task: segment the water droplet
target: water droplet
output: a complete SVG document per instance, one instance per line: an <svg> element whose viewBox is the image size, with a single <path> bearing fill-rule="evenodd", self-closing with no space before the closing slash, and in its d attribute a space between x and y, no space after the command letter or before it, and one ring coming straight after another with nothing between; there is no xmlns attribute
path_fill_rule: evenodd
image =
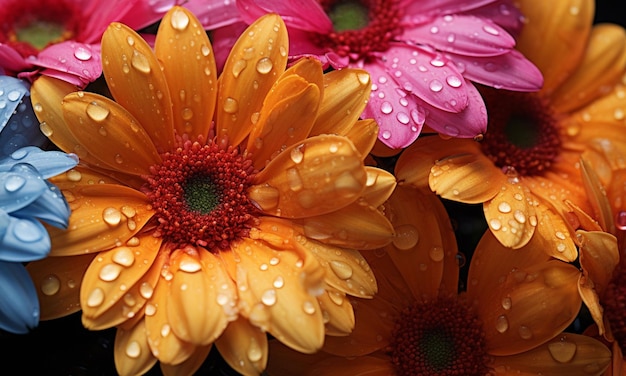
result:
<svg viewBox="0 0 626 376"><path fill-rule="evenodd" d="M132 47L133 45L134 47L135 41L133 37L129 35L126 40L128 45Z"/></svg>
<svg viewBox="0 0 626 376"><path fill-rule="evenodd" d="M206 57L206 56L210 55L211 51L211 50L207 45L203 44L201 47L201 51L202 55Z"/></svg>
<svg viewBox="0 0 626 376"><path fill-rule="evenodd" d="M103 213L102 215L105 222L110 225L115 226L119 224L121 220L122 216L121 212L115 208L111 207L110 207L103 209Z"/></svg>
<svg viewBox="0 0 626 376"><path fill-rule="evenodd" d="M274 279L273 284L273 286L276 288L282 288L284 285L284 279L282 276L278 276Z"/></svg>
<svg viewBox="0 0 626 376"><path fill-rule="evenodd" d="M151 72L151 69L148 58L137 50L136 49L133 53L131 60L131 66L143 73L147 74Z"/></svg>
<svg viewBox="0 0 626 376"><path fill-rule="evenodd" d="M8 100L14 102L20 99L21 95L19 91L13 90L14 91L10 91L7 95Z"/></svg>
<svg viewBox="0 0 626 376"><path fill-rule="evenodd" d="M195 273L201 270L202 268L201 264L195 260L188 257L183 259L182 259L179 265L179 269L182 271L189 273Z"/></svg>
<svg viewBox="0 0 626 376"><path fill-rule="evenodd" d="M436 247L432 247L429 251L429 256L433 262L438 262L442 261L445 255L442 247L434 246Z"/></svg>
<svg viewBox="0 0 626 376"><path fill-rule="evenodd" d="M266 74L270 72L272 70L273 66L273 62L268 57L264 57L264 58L259 59L256 65L256 69L258 73L262 74Z"/></svg>
<svg viewBox="0 0 626 376"><path fill-rule="evenodd" d="M154 290L154 288L149 283L145 282L144 282L140 285L139 290L139 292L142 297L146 299L148 299L152 297Z"/></svg>
<svg viewBox="0 0 626 376"><path fill-rule="evenodd" d="M496 319L496 324L495 328L499 333L503 333L507 331L509 327L508 321L506 317L507 316L501 315Z"/></svg>
<svg viewBox="0 0 626 376"><path fill-rule="evenodd" d="M239 60L233 64L232 70L231 70L234 77L237 78L240 74L246 67L247 66L247 62L244 60Z"/></svg>
<svg viewBox="0 0 626 376"><path fill-rule="evenodd" d="M557 362L562 363L567 363L571 361L574 357L576 353L577 347L575 343L564 341L548 343L548 349L550 354Z"/></svg>
<svg viewBox="0 0 626 376"><path fill-rule="evenodd" d="M438 80L432 80L429 85L430 90L434 92L440 92L443 88L443 84Z"/></svg>
<svg viewBox="0 0 626 376"><path fill-rule="evenodd" d="M514 217L516 221L522 224L526 222L526 217L522 211L518 210L517 209L514 213Z"/></svg>
<svg viewBox="0 0 626 376"><path fill-rule="evenodd" d="M462 84L462 82L459 77L455 76L448 76L446 79L447 84L452 87L457 88L461 86Z"/></svg>
<svg viewBox="0 0 626 376"><path fill-rule="evenodd" d="M101 122L105 120L109 116L110 112L108 108L101 104L95 101L93 101L86 105L86 113L88 117L97 122Z"/></svg>
<svg viewBox="0 0 626 376"><path fill-rule="evenodd" d="M127 247L119 247L114 253L111 260L120 265L125 267L129 267L133 264L135 259L132 251Z"/></svg>
<svg viewBox="0 0 626 376"><path fill-rule="evenodd" d="M522 339L528 339L532 338L533 335L530 329L526 326L523 325L519 327L518 332L518 333Z"/></svg>
<svg viewBox="0 0 626 376"><path fill-rule="evenodd" d="M370 75L367 73L363 72L359 72L358 74L357 72L357 78L360 83L364 85L366 85L370 83Z"/></svg>
<svg viewBox="0 0 626 376"><path fill-rule="evenodd" d="M332 260L329 264L332 270L340 279L345 280L346 280L352 277L353 271L352 267L344 262L342 261Z"/></svg>
<svg viewBox="0 0 626 376"><path fill-rule="evenodd" d="M506 202L500 202L498 205L498 210L502 213L508 213L512 211L510 204L509 204Z"/></svg>
<svg viewBox="0 0 626 376"><path fill-rule="evenodd" d="M393 245L397 248L401 250L407 250L411 249L418 243L419 239L419 234L417 229L413 225L407 224L395 227L396 235L393 240Z"/></svg>
<svg viewBox="0 0 626 376"><path fill-rule="evenodd" d="M392 104L387 101L385 101L381 104L381 108L380 108L382 113L387 114L391 113L393 110Z"/></svg>
<svg viewBox="0 0 626 376"><path fill-rule="evenodd" d="M492 26L490 25L484 25L482 29L487 33L492 35L497 36L500 34L498 30Z"/></svg>
<svg viewBox="0 0 626 376"><path fill-rule="evenodd" d="M52 296L59 292L61 283L58 277L54 275L49 275L44 277L40 285L40 289L43 294L47 296Z"/></svg>
<svg viewBox="0 0 626 376"><path fill-rule="evenodd" d="M189 120L193 117L193 113L192 109L188 108L184 108L181 115L184 120Z"/></svg>
<svg viewBox="0 0 626 376"><path fill-rule="evenodd" d="M89 50L82 46L80 46L74 51L74 55L78 60L85 61L86 61L92 58L92 54Z"/></svg>
<svg viewBox="0 0 626 376"><path fill-rule="evenodd" d="M100 269L99 276L100 279L107 282L113 281L118 278L121 272L122 268L120 265L114 264L106 264Z"/></svg>
<svg viewBox="0 0 626 376"><path fill-rule="evenodd" d="M263 293L261 298L261 302L267 306L271 306L275 304L277 300L276 293L277 292L273 289L268 289Z"/></svg>
<svg viewBox="0 0 626 376"><path fill-rule="evenodd" d="M256 362L262 359L263 353L260 347L254 338L250 338L250 344L247 351L247 355L248 359L252 362Z"/></svg>
<svg viewBox="0 0 626 376"><path fill-rule="evenodd" d="M238 104L237 100L231 97L228 97L224 100L223 109L226 113L235 114L238 110Z"/></svg>
<svg viewBox="0 0 626 376"><path fill-rule="evenodd" d="M129 357L134 359L138 358L141 354L141 348L138 342L133 340L134 341L129 342L125 350L125 354Z"/></svg>
<svg viewBox="0 0 626 376"><path fill-rule="evenodd" d="M102 304L104 300L104 291L100 288L95 288L89 295L87 299L86 303L88 307L96 307Z"/></svg>
<svg viewBox="0 0 626 376"><path fill-rule="evenodd" d="M302 306L304 312L310 315L314 314L316 310L314 305L313 303L309 301L305 301L303 304L303 308Z"/></svg>
<svg viewBox="0 0 626 376"><path fill-rule="evenodd" d="M622 230L626 230L626 212L624 211L619 211L616 215L615 224L618 229L624 231Z"/></svg>
<svg viewBox="0 0 626 376"><path fill-rule="evenodd" d="M171 26L175 29L181 31L183 31L188 27L190 20L186 13L181 10L176 10L172 13L171 18Z"/></svg>
<svg viewBox="0 0 626 376"><path fill-rule="evenodd" d="M290 153L290 157L293 162L297 164L301 163L303 159L304 155L303 151L304 147L304 144L302 144L298 146L293 148Z"/></svg>
<svg viewBox="0 0 626 376"><path fill-rule="evenodd" d="M509 310L510 309L512 305L512 301L510 297L506 297L502 299L502 306L505 310Z"/></svg>
<svg viewBox="0 0 626 376"><path fill-rule="evenodd" d="M386 130L382 132L382 135L381 135L383 139L387 140L391 138L391 132L387 130Z"/></svg>
<svg viewBox="0 0 626 376"><path fill-rule="evenodd" d="M25 184L27 180L23 177L18 175L10 175L5 180L5 182L4 186L6 191L11 192L15 192L22 188Z"/></svg>

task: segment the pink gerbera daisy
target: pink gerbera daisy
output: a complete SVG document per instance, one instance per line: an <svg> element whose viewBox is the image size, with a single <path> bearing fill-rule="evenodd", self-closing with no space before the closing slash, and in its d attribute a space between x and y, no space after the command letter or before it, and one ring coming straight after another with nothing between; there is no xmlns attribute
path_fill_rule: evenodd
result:
<svg viewBox="0 0 626 376"><path fill-rule="evenodd" d="M303 0L293 1L263 0L236 0L243 22L250 23L264 13L275 12L282 16L290 30L290 54L293 59L310 54L316 56L328 67L339 69L346 67L365 68L373 78L372 92L363 116L375 119L380 126L379 141L392 148L406 147L418 137L424 125L445 136L471 138L484 133L487 125L486 108L473 83L516 91L536 91L542 86L543 80L540 71L515 49L515 36L521 27L523 19L519 10L508 0L453 1L427 0L418 1L400 0ZM232 42L233 28L241 28L243 23L235 23L214 31L215 46L227 45ZM209 18L205 23L205 28L225 24L217 17L214 22ZM231 10L235 5L233 0L222 7ZM224 60L227 51L221 51Z"/></svg>
<svg viewBox="0 0 626 376"><path fill-rule="evenodd" d="M0 9L0 73L33 81L38 75L45 75L61 79L82 88L100 76L102 71L100 57L100 39L107 26L114 21L120 21L135 29L140 29L157 21L178 0L112 0L108 1L94 0L4 0Z"/></svg>

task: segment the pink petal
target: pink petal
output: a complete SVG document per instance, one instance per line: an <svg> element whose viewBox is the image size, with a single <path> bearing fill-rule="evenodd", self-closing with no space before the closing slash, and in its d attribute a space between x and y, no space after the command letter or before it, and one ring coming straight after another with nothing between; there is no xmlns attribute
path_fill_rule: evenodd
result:
<svg viewBox="0 0 626 376"><path fill-rule="evenodd" d="M178 0L134 0L129 2L134 4L131 9L127 10L124 12L120 9L118 15L119 22L123 23L135 30L139 30L152 24L161 19L166 12L173 6L185 2ZM104 8L101 5L100 8Z"/></svg>
<svg viewBox="0 0 626 376"><path fill-rule="evenodd" d="M130 0L126 1L114 0L87 0L82 2L83 14L87 21L84 28L80 30L79 40L84 43L99 43L103 33L110 23L114 21L119 21L141 1L137 0ZM132 22L134 18L139 18L143 17L137 12L133 11L128 19L124 19L125 22L131 22L128 26L133 27ZM140 2L145 2L148 0L143 0Z"/></svg>
<svg viewBox="0 0 626 376"><path fill-rule="evenodd" d="M8 72L18 72L30 69L32 69L32 65L25 61L25 59L16 51L11 47L5 44L0 43L0 67Z"/></svg>
<svg viewBox="0 0 626 376"><path fill-rule="evenodd" d="M212 30L233 24L242 21L239 9L237 7L235 0L230 1L226 0L189 0L182 5L192 11L202 24L205 29Z"/></svg>
<svg viewBox="0 0 626 376"><path fill-rule="evenodd" d="M408 94L402 90L398 89L397 85L384 69L383 67L377 64L372 64L364 67L370 74L373 83L369 101L361 117L374 119L379 124L379 133L378 137L383 143L392 148L403 148L411 144L419 135L424 123L424 112Z"/></svg>
<svg viewBox="0 0 626 376"><path fill-rule="evenodd" d="M423 44L427 44L441 51L473 56L491 56L503 54L515 46L515 41L504 29L488 20L473 16L457 15L439 16L428 23L413 27L409 26L405 28L405 32L398 39Z"/></svg>
<svg viewBox="0 0 626 376"><path fill-rule="evenodd" d="M496 0L423 0L419 1L409 0L405 0L403 3L407 15L420 15L429 13L442 14L452 14L461 12L480 7L494 2Z"/></svg>
<svg viewBox="0 0 626 376"><path fill-rule="evenodd" d="M101 74L102 70L99 44L90 45L71 41L61 42L48 47L41 51L39 55L29 60L32 64L39 67L46 68L47 75L58 77L76 76L81 84L79 86L83 87L98 78ZM69 81L68 82L75 83L75 80Z"/></svg>
<svg viewBox="0 0 626 376"><path fill-rule="evenodd" d="M486 133L488 121L487 116L487 111L482 97L476 88L467 80L466 85L469 102L467 106L462 112L456 113L447 112L433 107L427 108L427 114L426 125L435 130L441 134L457 138L473 138Z"/></svg>
<svg viewBox="0 0 626 376"><path fill-rule="evenodd" d="M512 50L508 53L500 56L492 57L470 57L457 55L453 55L449 58L466 68L463 74L466 78L478 83L496 88L517 91L538 91L543 85L543 76L540 70L517 50Z"/></svg>
<svg viewBox="0 0 626 376"><path fill-rule="evenodd" d="M496 2L468 12L468 14L472 14L482 18L488 19L497 24L509 32L512 36L516 37L518 36L523 26L523 16L520 10L515 6L514 6L510 0L501 0Z"/></svg>
<svg viewBox="0 0 626 376"><path fill-rule="evenodd" d="M440 55L420 47L395 43L385 52L384 57L378 60L383 66L400 88L417 96L432 106L451 112L460 112L467 106L468 100L463 77L452 63Z"/></svg>
<svg viewBox="0 0 626 376"><path fill-rule="evenodd" d="M251 23L264 14L273 12L280 14L287 26L303 30L321 33L328 33L333 31L333 26L331 21L317 0L292 0L288 1L270 0L237 0L237 6L242 13L242 17L246 22Z"/></svg>
<svg viewBox="0 0 626 376"><path fill-rule="evenodd" d="M241 35L248 25L243 22L236 22L236 23L218 28L213 31L212 45L215 56L217 69L221 71L233 46L237 40L239 35Z"/></svg>

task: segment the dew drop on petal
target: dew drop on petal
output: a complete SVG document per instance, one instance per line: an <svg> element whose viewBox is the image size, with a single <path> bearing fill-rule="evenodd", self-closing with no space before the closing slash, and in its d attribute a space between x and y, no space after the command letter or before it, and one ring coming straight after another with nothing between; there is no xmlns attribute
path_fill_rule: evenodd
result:
<svg viewBox="0 0 626 376"><path fill-rule="evenodd" d="M452 87L455 88L457 88L461 86L462 84L462 82L460 78L456 76L448 76L446 79L447 84Z"/></svg>
<svg viewBox="0 0 626 376"><path fill-rule="evenodd" d="M506 297L502 299L502 307L506 310L507 310L511 309L512 303L512 301L510 297Z"/></svg>
<svg viewBox="0 0 626 376"><path fill-rule="evenodd" d="M332 260L329 264L332 270L335 274L338 277L343 280L346 280L352 277L353 271L352 267L344 262L342 261Z"/></svg>
<svg viewBox="0 0 626 376"><path fill-rule="evenodd" d="M59 278L55 275L49 275L44 277L40 285L40 289L43 294L47 296L52 296L59 292L61 286L61 282Z"/></svg>
<svg viewBox="0 0 626 376"><path fill-rule="evenodd" d="M262 74L266 74L270 72L271 71L273 67L273 63L270 58L264 57L259 60L256 65L256 69L258 73Z"/></svg>
<svg viewBox="0 0 626 376"><path fill-rule="evenodd" d="M31 243L39 241L43 239L43 236L37 228L32 222L25 220L18 220L15 224L13 232L16 238L25 243Z"/></svg>
<svg viewBox="0 0 626 376"><path fill-rule="evenodd" d="M233 114L237 112L238 110L238 104L237 100L231 97L227 97L224 101L223 106L223 110L227 113Z"/></svg>
<svg viewBox="0 0 626 376"><path fill-rule="evenodd" d="M392 104L387 101L386 101L381 104L381 112L384 114L388 114L392 112L393 110Z"/></svg>
<svg viewBox="0 0 626 376"><path fill-rule="evenodd" d="M131 59L131 63L132 67L143 73L147 74L151 72L151 68L148 60L147 57L138 51L134 51L132 56Z"/></svg>
<svg viewBox="0 0 626 376"><path fill-rule="evenodd" d="M418 243L419 239L419 234L417 229L413 225L408 224L397 226L395 229L396 234L393 240L393 245L397 248L401 250L407 250L411 249Z"/></svg>
<svg viewBox="0 0 626 376"><path fill-rule="evenodd" d="M429 85L430 90L434 92L440 92L443 88L443 84L438 80L432 80Z"/></svg>
<svg viewBox="0 0 626 376"><path fill-rule="evenodd" d="M508 320L505 315L500 315L496 320L496 324L495 328L499 333L503 333L507 331L509 327Z"/></svg>
<svg viewBox="0 0 626 376"><path fill-rule="evenodd" d="M532 338L533 335L531 331L527 326L523 325L519 327L518 332L518 333L522 339L528 339Z"/></svg>
<svg viewBox="0 0 626 376"><path fill-rule="evenodd" d="M314 304L309 301L305 301L303 304L303 308L302 306L304 312L310 315L314 314L316 310Z"/></svg>
<svg viewBox="0 0 626 376"><path fill-rule="evenodd" d="M432 247L429 251L429 256L433 262L439 262L443 260L444 256L445 256L443 248L438 246L434 246L436 247Z"/></svg>
<svg viewBox="0 0 626 376"><path fill-rule="evenodd" d="M92 54L89 50L82 46L78 46L74 52L74 55L77 59L82 61L86 61L92 58Z"/></svg>
<svg viewBox="0 0 626 376"><path fill-rule="evenodd" d="M263 293L261 297L261 301L264 305L269 306L271 306L275 304L277 300L276 293L276 291L272 289L268 289Z"/></svg>
<svg viewBox="0 0 626 376"><path fill-rule="evenodd" d="M138 342L136 341L132 341L130 342L129 342L125 350L125 354L129 357L134 359L138 358L141 354L141 348Z"/></svg>
<svg viewBox="0 0 626 376"><path fill-rule="evenodd" d="M122 215L120 211L115 208L111 207L110 207L103 209L103 220L108 224L114 226L118 225L121 221Z"/></svg>
<svg viewBox="0 0 626 376"><path fill-rule="evenodd" d="M190 20L186 13L180 10L175 10L172 14L170 23L173 28L180 31L183 31L188 27Z"/></svg>
<svg viewBox="0 0 626 376"><path fill-rule="evenodd" d="M100 270L99 274L99 278L104 281L108 282L116 280L119 276L121 272L122 268L120 265L114 264L105 264Z"/></svg>
<svg viewBox="0 0 626 376"><path fill-rule="evenodd" d="M507 213L511 212L511 207L508 203L504 202L500 202L498 206L498 210L502 213Z"/></svg>
<svg viewBox="0 0 626 376"><path fill-rule="evenodd" d="M128 247L120 247L113 253L112 260L116 263L122 266L127 267L131 266L134 262L135 259L134 254Z"/></svg>
<svg viewBox="0 0 626 376"><path fill-rule="evenodd" d="M9 175L5 180L4 187L7 192L15 192L22 188L25 184L27 180L23 177L18 175Z"/></svg>
<svg viewBox="0 0 626 376"><path fill-rule="evenodd" d="M109 116L110 112L108 108L97 102L93 101L86 105L86 113L89 118L97 122L101 122L105 120Z"/></svg>
<svg viewBox="0 0 626 376"><path fill-rule="evenodd" d="M88 307L96 307L102 304L104 300L104 291L100 288L95 288L89 295L87 299L86 303Z"/></svg>
<svg viewBox="0 0 626 376"><path fill-rule="evenodd" d="M250 338L250 343L247 351L247 355L248 359L252 362L256 362L260 360L261 360L263 353L260 347L254 338Z"/></svg>
<svg viewBox="0 0 626 376"><path fill-rule="evenodd" d="M547 344L549 352L553 359L560 363L567 363L571 361L574 357L576 353L577 349L577 345L574 343L566 341L560 341Z"/></svg>

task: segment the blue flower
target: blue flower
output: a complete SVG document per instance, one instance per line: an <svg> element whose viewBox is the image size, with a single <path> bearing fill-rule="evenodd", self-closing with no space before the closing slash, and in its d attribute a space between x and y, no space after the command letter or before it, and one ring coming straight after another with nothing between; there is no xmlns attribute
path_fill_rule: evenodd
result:
<svg viewBox="0 0 626 376"><path fill-rule="evenodd" d="M23 263L45 258L50 251L51 244L49 235L42 222L60 228L67 228L70 212L69 206L58 188L45 180L73 168L78 162L76 155L55 151L44 151L32 145L18 149L5 157L0 152L0 287L0 329L19 334L26 333L39 323L39 303L34 285Z"/></svg>

